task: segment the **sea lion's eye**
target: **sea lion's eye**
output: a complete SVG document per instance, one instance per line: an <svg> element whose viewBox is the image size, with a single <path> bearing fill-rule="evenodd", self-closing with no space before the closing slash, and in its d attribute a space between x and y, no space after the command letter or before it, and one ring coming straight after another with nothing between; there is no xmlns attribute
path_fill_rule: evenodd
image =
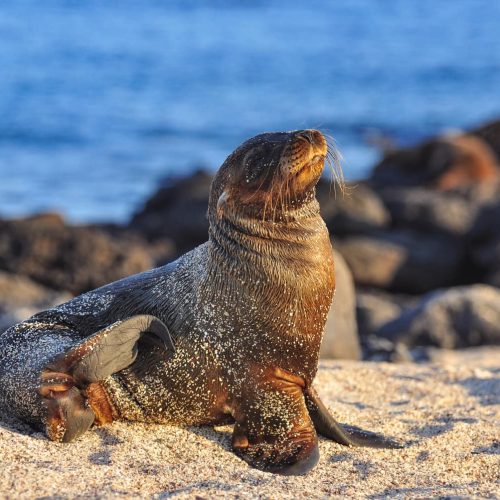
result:
<svg viewBox="0 0 500 500"><path fill-rule="evenodd" d="M258 163L256 159L255 151L251 150L246 153L243 159L243 163L244 175L245 183L250 183L254 181L258 178L260 174L260 170L258 167Z"/></svg>

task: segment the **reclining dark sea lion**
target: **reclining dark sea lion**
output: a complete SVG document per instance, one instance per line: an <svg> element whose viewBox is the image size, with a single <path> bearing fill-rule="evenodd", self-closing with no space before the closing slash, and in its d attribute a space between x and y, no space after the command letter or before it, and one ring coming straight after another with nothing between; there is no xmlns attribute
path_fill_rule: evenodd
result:
<svg viewBox="0 0 500 500"><path fill-rule="evenodd" d="M235 422L232 444L234 451L253 467L286 474L303 474L315 465L319 457L317 432L342 444L396 448L399 444L375 434L338 425L312 388L324 326L334 292L334 269L330 240L315 197L315 188L329 151L325 137L316 130L305 130L287 133L267 133L254 137L235 150L222 165L213 182L209 204L209 241L164 267L135 275L77 297L60 306L38 314L0 335L0 406L27 422L44 427L49 439L66 442L75 439L91 427L118 419L186 425L212 425Z"/></svg>

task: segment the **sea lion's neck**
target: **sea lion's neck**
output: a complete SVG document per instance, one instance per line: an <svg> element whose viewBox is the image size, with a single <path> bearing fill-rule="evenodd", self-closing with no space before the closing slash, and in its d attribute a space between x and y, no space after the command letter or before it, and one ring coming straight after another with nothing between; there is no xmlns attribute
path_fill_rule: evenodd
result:
<svg viewBox="0 0 500 500"><path fill-rule="evenodd" d="M261 264L268 266L269 260L273 261L273 268L280 264L288 267L287 261L301 262L309 260L312 251L317 254L319 240L323 240L328 237L328 232L320 215L318 202L315 198L298 208L277 212L271 217L261 219L257 216L249 215L240 212L236 209L226 211L222 218L210 217L209 243L213 252L229 260L237 258L242 265L250 264L257 267Z"/></svg>
<svg viewBox="0 0 500 500"><path fill-rule="evenodd" d="M308 205L287 214L286 218L278 219L274 222L243 217L234 213L234 218L226 211L223 218L211 221L206 279L212 287L202 286L204 294L208 288L216 295L210 301L231 305L224 318L232 324L240 320L232 318L233 313L251 308L253 312L251 340L256 335L265 341L262 349L255 353L255 357L299 375L310 383L316 373L319 350L323 329L331 302L334 288L334 274L332 250L327 229L319 213L318 203L315 199ZM287 356L282 356L283 344L287 346Z"/></svg>

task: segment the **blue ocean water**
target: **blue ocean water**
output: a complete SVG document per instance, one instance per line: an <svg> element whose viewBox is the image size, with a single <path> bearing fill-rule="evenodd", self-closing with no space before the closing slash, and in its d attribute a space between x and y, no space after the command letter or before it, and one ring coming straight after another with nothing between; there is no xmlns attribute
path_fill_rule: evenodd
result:
<svg viewBox="0 0 500 500"><path fill-rule="evenodd" d="M402 143L412 142L447 128L466 127L500 115L500 3L489 0L458 0L443 3L432 0L168 0L1 0L0 5L0 216L20 215L41 210L60 210L73 221L126 220L164 176L181 174L202 165L215 169L239 142L261 131L319 127L333 134L344 157L346 178L362 178L377 159L377 150L366 141L371 134L387 134Z"/></svg>

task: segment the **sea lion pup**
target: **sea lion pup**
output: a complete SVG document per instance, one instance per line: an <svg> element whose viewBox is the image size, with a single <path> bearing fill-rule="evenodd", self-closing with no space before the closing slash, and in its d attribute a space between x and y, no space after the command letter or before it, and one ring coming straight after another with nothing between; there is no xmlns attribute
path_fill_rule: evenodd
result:
<svg viewBox="0 0 500 500"><path fill-rule="evenodd" d="M235 422L232 444L234 451L255 468L287 474L303 474L315 465L319 457L316 432L345 445L396 447L394 442L377 435L337 425L311 386L317 370L320 341L335 287L331 243L315 197L315 186L323 169L328 150L324 136L316 130L305 130L286 133L265 133L245 142L228 157L214 178L209 203L209 241L166 266L126 278L80 296L56 308L40 313L0 335L0 405L24 420L44 427L49 439L66 442L75 439L92 426L120 419L186 425L212 425Z"/></svg>

